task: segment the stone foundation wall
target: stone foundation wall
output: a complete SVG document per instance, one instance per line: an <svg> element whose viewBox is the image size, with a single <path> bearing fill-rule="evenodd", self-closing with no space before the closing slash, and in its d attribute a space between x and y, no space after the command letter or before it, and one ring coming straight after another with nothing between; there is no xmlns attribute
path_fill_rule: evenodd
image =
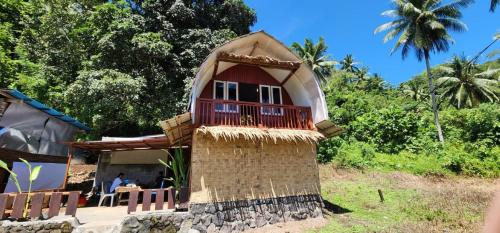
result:
<svg viewBox="0 0 500 233"><path fill-rule="evenodd" d="M186 212L182 213L176 212L151 212L153 213L141 214L137 214L128 216L122 221L120 225L113 230L112 233L128 233L132 232L143 233L167 233L186 232L190 229L192 220L192 215Z"/></svg>
<svg viewBox="0 0 500 233"><path fill-rule="evenodd" d="M58 216L60 217L55 217L49 220L37 221L16 222L12 222L8 220L0 221L0 233L16 233L20 232L39 233L71 233L79 224L76 218L63 216Z"/></svg>
<svg viewBox="0 0 500 233"><path fill-rule="evenodd" d="M140 213L129 216L117 227L111 232L116 233L123 233L136 232L140 233L155 232L159 232L172 233L177 232L188 233L235 233L254 228L258 228L270 224L281 222L300 220L311 218L322 217L322 198L318 195L307 195L303 196L283 197L269 199L225 202L202 204L191 204L189 212L154 212L142 214Z"/></svg>
<svg viewBox="0 0 500 233"><path fill-rule="evenodd" d="M190 203L227 202L225 201L266 199L280 197L320 194L319 172L316 157L316 145L306 142L264 141L257 141L241 139L227 141L223 139L216 140L208 135L194 133L193 137L191 163L191 192Z"/></svg>
<svg viewBox="0 0 500 233"><path fill-rule="evenodd" d="M282 197L259 200L254 200L200 204L192 204L190 207L190 213L193 218L191 228L202 232L219 232L224 233L235 232L239 232L253 228L258 228L270 224L310 218L322 217L322 198L318 195L307 195L303 196Z"/></svg>

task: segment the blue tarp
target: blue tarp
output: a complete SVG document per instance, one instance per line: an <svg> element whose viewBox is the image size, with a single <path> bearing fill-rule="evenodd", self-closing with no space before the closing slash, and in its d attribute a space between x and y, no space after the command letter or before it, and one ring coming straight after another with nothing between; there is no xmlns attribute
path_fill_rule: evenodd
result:
<svg viewBox="0 0 500 233"><path fill-rule="evenodd" d="M35 100L30 98L24 94L17 90L10 89L6 89L2 91L6 92L13 97L17 99L21 100L25 103L41 111L42 111L51 116L68 123L82 130L89 131L92 129L82 123L70 117Z"/></svg>

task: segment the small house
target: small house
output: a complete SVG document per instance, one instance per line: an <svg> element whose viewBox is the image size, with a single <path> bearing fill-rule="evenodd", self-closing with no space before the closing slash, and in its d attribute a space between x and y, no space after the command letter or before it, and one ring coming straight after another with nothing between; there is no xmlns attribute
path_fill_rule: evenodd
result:
<svg viewBox="0 0 500 233"><path fill-rule="evenodd" d="M222 222L234 220L226 214L238 215L249 224L267 222L272 223L283 219L312 217L319 216L322 203L320 193L319 171L316 156L317 143L324 138L337 135L342 131L328 120L328 114L325 97L312 69L286 46L265 32L261 31L239 37L214 49L201 65L192 85L190 101L189 124L183 119L187 115L161 122L168 139L175 144L176 140L187 142L191 149L190 162L190 209L194 215L224 217Z"/></svg>
<svg viewBox="0 0 500 233"><path fill-rule="evenodd" d="M69 163L71 159L69 156L69 147L65 142L74 140L75 135L82 132L90 131L90 128L76 120L49 107L27 96L19 91L11 89L1 89L0 94L0 159L7 163L8 166L20 176L21 188L25 191L27 188L27 171L24 164L18 159L21 158L27 160L34 165L42 165L41 173L37 181L34 185L33 190L43 190L64 189ZM0 168L0 192L17 192L13 183L10 183L8 179L8 173Z"/></svg>

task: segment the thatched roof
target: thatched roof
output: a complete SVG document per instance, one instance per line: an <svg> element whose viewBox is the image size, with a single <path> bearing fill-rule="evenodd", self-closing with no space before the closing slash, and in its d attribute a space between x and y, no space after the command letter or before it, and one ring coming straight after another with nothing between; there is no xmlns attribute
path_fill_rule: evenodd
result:
<svg viewBox="0 0 500 233"><path fill-rule="evenodd" d="M187 112L187 113L182 114L160 122L160 124L168 140L171 145L179 145L177 144L185 145L190 144L192 134L194 127L192 122L191 113Z"/></svg>
<svg viewBox="0 0 500 233"><path fill-rule="evenodd" d="M238 127L212 126L214 127L201 126L200 128L195 129L195 134L202 134L213 137L216 140L220 140L231 141L239 139L243 139L255 141L270 141L276 143L279 141L292 142L300 142L317 143L321 140L325 138L324 135L316 131L310 130L306 130L276 129L272 128L268 129Z"/></svg>

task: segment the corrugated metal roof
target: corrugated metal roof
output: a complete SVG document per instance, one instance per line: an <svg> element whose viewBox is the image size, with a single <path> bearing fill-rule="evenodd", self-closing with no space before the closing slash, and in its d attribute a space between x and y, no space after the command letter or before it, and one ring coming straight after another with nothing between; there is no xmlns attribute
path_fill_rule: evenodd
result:
<svg viewBox="0 0 500 233"><path fill-rule="evenodd" d="M89 131L92 129L77 120L70 117L37 101L33 99L32 99L21 92L17 90L13 89L2 89L1 91L6 93L14 98L21 100L25 103L39 110L44 112L49 115L74 126L82 130Z"/></svg>

